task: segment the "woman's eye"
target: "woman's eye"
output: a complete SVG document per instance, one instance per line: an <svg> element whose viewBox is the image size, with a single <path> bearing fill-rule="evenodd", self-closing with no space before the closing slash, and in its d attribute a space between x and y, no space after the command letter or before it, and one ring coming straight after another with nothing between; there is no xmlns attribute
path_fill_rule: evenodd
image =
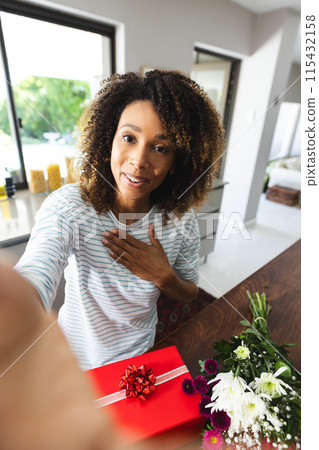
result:
<svg viewBox="0 0 319 450"><path fill-rule="evenodd" d="M125 141L129 143L135 142L134 141L134 137L128 134L125 134L122 136Z"/></svg>
<svg viewBox="0 0 319 450"><path fill-rule="evenodd" d="M154 148L156 152L163 154L164 154L168 152L168 149L166 147L162 146L155 146Z"/></svg>

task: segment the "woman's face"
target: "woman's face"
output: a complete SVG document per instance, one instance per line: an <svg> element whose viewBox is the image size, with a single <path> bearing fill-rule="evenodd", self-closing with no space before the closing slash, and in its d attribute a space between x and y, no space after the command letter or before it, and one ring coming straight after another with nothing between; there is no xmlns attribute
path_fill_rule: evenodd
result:
<svg viewBox="0 0 319 450"><path fill-rule="evenodd" d="M150 101L135 101L126 107L121 115L112 145L111 162L111 168L115 181L117 190L115 204L120 213L130 211L138 213L146 212L151 208L150 198L151 192L161 184L169 171L173 173L175 154L172 144L167 137L162 124Z"/></svg>

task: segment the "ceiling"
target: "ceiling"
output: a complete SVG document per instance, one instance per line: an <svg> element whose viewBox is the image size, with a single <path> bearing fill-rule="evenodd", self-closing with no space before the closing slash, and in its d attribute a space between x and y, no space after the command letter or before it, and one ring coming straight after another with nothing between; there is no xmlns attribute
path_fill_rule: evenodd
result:
<svg viewBox="0 0 319 450"><path fill-rule="evenodd" d="M296 12L296 13L301 14L301 0L229 0L255 13L256 14L260 14L284 8L289 8ZM300 26L299 29L298 35L296 38L296 42L293 61L297 64L301 65L301 43Z"/></svg>
<svg viewBox="0 0 319 450"><path fill-rule="evenodd" d="M260 14L280 9L285 8L290 8L296 12L300 14L301 12L301 0L230 0L234 3L236 3L241 6L257 14Z"/></svg>

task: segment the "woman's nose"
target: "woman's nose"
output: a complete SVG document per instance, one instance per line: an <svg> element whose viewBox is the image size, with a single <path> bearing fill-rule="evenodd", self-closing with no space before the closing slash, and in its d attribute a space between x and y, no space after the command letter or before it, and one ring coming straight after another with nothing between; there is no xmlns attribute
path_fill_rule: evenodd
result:
<svg viewBox="0 0 319 450"><path fill-rule="evenodd" d="M148 154L148 150L146 146L142 145L138 146L135 146L135 147L131 154L130 153L129 163L137 169L146 169L149 167Z"/></svg>

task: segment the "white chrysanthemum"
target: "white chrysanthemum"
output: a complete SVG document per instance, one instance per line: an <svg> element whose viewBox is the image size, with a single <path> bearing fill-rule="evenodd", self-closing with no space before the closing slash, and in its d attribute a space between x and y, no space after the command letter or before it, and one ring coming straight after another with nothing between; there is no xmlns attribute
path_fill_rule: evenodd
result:
<svg viewBox="0 0 319 450"><path fill-rule="evenodd" d="M283 387L284 386L291 389L289 385L285 383L280 379L277 378L282 372L286 368L280 368L275 374L263 372L260 377L255 379L250 385L254 389L257 394L265 394L271 397L273 397L278 394L280 395L284 395L287 393Z"/></svg>
<svg viewBox="0 0 319 450"><path fill-rule="evenodd" d="M240 414L240 409L236 409L235 411L227 411L227 413L231 419L231 423L229 428L227 431L228 435L239 433L241 433L243 430L241 425Z"/></svg>
<svg viewBox="0 0 319 450"><path fill-rule="evenodd" d="M231 371L227 373L220 373L213 379L208 382L209 383L219 380L219 382L214 386L212 395L211 399L212 403L208 404L207 407L212 407L211 412L218 409L227 411L236 411L240 403L240 398L244 393L246 388L249 389L244 379L240 377L234 376L233 372Z"/></svg>
<svg viewBox="0 0 319 450"><path fill-rule="evenodd" d="M242 425L246 430L249 427L254 425L256 419L260 416L266 413L266 405L262 398L252 392L246 392L242 398L242 413L241 417Z"/></svg>
<svg viewBox="0 0 319 450"><path fill-rule="evenodd" d="M249 359L250 357L250 352L249 348L245 345L244 344L242 340L242 345L238 346L234 352L236 355L237 359L242 360Z"/></svg>

